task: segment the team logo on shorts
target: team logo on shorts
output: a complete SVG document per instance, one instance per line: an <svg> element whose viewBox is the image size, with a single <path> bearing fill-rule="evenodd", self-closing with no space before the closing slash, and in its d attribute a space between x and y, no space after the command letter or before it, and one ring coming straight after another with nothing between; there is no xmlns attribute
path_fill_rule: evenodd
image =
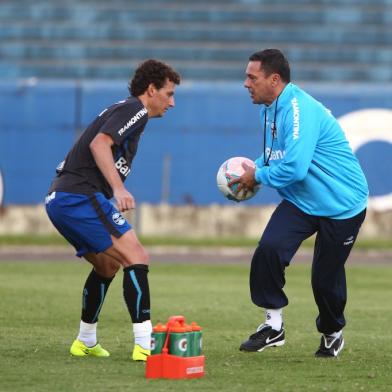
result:
<svg viewBox="0 0 392 392"><path fill-rule="evenodd" d="M125 218L118 212L117 212L112 215L112 220L113 220L115 224L120 225L124 225L125 221Z"/></svg>

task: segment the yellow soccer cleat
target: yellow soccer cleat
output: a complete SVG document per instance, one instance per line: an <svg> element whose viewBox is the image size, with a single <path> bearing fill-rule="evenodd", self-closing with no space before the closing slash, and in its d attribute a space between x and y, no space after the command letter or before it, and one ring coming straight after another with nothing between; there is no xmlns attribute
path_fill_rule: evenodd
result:
<svg viewBox="0 0 392 392"><path fill-rule="evenodd" d="M134 347L133 351L132 358L134 361L146 361L148 356L151 354L151 350L148 350L141 347L140 345L136 344Z"/></svg>
<svg viewBox="0 0 392 392"><path fill-rule="evenodd" d="M74 356L81 357L87 356L102 357L109 357L110 353L106 350L102 348L100 344L96 344L95 346L91 347L87 347L84 343L77 339L73 342L73 343L70 349L70 353Z"/></svg>

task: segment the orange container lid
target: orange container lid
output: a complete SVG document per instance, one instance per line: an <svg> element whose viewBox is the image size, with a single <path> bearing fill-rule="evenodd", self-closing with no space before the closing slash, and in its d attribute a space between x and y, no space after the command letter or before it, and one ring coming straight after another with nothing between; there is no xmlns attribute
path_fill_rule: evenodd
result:
<svg viewBox="0 0 392 392"><path fill-rule="evenodd" d="M185 317L182 315L177 315L173 316L170 316L168 320L171 323L179 322L180 324L184 324L185 322Z"/></svg>
<svg viewBox="0 0 392 392"><path fill-rule="evenodd" d="M192 322L191 325L192 331L201 331L202 328L195 322Z"/></svg>
<svg viewBox="0 0 392 392"><path fill-rule="evenodd" d="M177 324L181 324L179 325L184 326L185 324L185 320L184 316L180 315L176 316L173 316L169 317L167 324L168 329L171 330L173 326L174 326Z"/></svg>
<svg viewBox="0 0 392 392"><path fill-rule="evenodd" d="M167 332L167 326L159 322L153 327L153 332Z"/></svg>
<svg viewBox="0 0 392 392"><path fill-rule="evenodd" d="M188 324L185 324L185 328L186 332L192 332L192 326Z"/></svg>
<svg viewBox="0 0 392 392"><path fill-rule="evenodd" d="M178 322L175 322L171 327L170 325L169 332L180 333L184 333L186 331L185 327Z"/></svg>

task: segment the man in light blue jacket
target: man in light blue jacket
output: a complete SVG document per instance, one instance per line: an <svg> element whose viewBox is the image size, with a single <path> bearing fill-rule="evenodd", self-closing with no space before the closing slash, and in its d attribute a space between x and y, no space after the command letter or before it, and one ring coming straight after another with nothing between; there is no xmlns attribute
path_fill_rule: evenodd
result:
<svg viewBox="0 0 392 392"><path fill-rule="evenodd" d="M242 189L252 189L257 183L275 188L283 199L272 215L252 259L250 275L250 288L252 300L256 305L265 309L266 319L239 349L243 351L261 351L267 347L283 345L285 341L282 308L289 304L283 289L285 282L284 272L303 240L317 232L312 269L312 288L319 312L316 322L318 331L322 334L319 348L314 355L318 357L336 357L344 346L342 330L345 325L344 311L347 295L346 291L345 264L366 214L368 187L365 177L337 121L323 105L290 81L290 66L284 55L278 49L267 49L250 55L244 86L248 89L253 103L261 105L261 119L263 130L264 151L256 161L256 169L247 167L244 175L231 183L239 182L238 191Z"/></svg>

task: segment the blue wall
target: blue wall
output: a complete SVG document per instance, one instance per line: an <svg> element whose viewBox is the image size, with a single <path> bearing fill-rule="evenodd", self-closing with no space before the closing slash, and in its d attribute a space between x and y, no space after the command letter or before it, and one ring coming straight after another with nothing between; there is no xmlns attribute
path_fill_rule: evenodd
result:
<svg viewBox="0 0 392 392"><path fill-rule="evenodd" d="M151 119L140 141L138 154L135 159L131 176L127 179L127 185L136 198L137 202L159 203L162 199L162 174L165 157L170 157L170 172L169 203L180 204L191 201L197 204L228 203L216 189L216 171L222 162L232 156L247 156L254 159L261 153L262 139L257 106L251 104L247 91L239 83L186 84L179 86L176 95L176 107L167 113L163 119ZM56 165L62 160L79 133L106 106L125 97L127 92L126 83L37 81L29 80L21 82L0 83L0 169L3 175L5 204L30 204L42 202L54 174ZM307 90L331 109L336 116L364 108L392 108L392 87L350 86L330 86L304 85ZM392 171L390 143L376 141L377 146L372 143L361 147L358 156L367 175L374 195L380 195L392 192L391 176L385 176ZM254 204L277 202L279 198L274 190L263 188L259 195L247 203ZM378 175L374 167L375 155L383 168Z"/></svg>

